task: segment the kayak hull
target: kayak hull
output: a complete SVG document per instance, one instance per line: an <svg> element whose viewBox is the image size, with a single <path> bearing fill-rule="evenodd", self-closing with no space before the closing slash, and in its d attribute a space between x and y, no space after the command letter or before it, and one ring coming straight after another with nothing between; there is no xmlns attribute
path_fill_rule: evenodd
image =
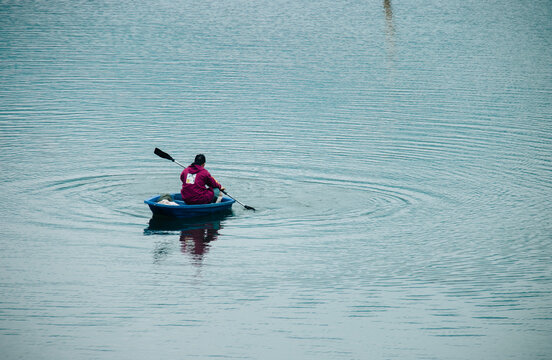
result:
<svg viewBox="0 0 552 360"><path fill-rule="evenodd" d="M180 193L171 194L173 201L179 205L168 205L157 203L162 195L155 196L143 202L147 204L154 215L158 215L176 218L187 218L210 215L216 213L230 211L235 200L227 197L223 197L221 203L214 203L195 205L188 205L183 202Z"/></svg>

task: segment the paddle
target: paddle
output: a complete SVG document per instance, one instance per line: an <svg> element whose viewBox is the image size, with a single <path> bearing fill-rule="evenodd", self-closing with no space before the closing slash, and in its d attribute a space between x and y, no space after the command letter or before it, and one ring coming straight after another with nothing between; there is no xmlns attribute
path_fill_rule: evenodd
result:
<svg viewBox="0 0 552 360"><path fill-rule="evenodd" d="M171 161L174 162L184 168L186 168L187 167L175 160L172 156L156 147L153 153L160 157ZM245 209L250 210L256 211L256 209L250 206L244 204L230 195L224 190L223 193L233 199L245 208Z"/></svg>
<svg viewBox="0 0 552 360"><path fill-rule="evenodd" d="M256 209L250 206L246 205L242 203L241 202L230 195L224 190L222 190L223 193L233 199L245 208L245 209L250 210L256 211Z"/></svg>
<svg viewBox="0 0 552 360"><path fill-rule="evenodd" d="M171 156L158 148L155 148L154 153L160 157L166 159L167 159L178 164L179 165L184 168L186 168L186 167L177 161Z"/></svg>

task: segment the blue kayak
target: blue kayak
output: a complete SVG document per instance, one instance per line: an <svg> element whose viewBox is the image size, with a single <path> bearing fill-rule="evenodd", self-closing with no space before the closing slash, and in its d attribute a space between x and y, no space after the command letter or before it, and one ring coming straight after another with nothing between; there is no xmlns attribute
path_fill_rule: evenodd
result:
<svg viewBox="0 0 552 360"><path fill-rule="evenodd" d="M155 196L144 201L150 208L153 214L179 218L185 218L209 215L211 214L230 210L235 200L227 197L223 197L221 203L214 203L195 205L188 205L183 202L180 193L171 194L172 201L178 205L170 205L158 203L162 195Z"/></svg>

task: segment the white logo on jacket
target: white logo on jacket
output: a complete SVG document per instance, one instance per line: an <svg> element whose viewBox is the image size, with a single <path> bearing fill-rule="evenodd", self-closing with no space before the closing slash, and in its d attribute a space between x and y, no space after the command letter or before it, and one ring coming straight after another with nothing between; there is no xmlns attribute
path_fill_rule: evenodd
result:
<svg viewBox="0 0 552 360"><path fill-rule="evenodd" d="M186 184L195 184L196 175L198 174L194 174L188 173L186 179Z"/></svg>

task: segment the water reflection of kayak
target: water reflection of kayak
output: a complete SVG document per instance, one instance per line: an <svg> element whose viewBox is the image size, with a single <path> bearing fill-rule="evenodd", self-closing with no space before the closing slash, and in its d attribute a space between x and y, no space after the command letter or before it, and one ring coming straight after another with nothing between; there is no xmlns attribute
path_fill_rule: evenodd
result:
<svg viewBox="0 0 552 360"><path fill-rule="evenodd" d="M190 218L183 218L169 217L157 215L154 214L149 221L148 226L144 231L144 234L148 235L159 234L163 234L174 231L185 231L199 229L212 229L219 230L222 226L222 222L232 214L231 210L227 210L208 215Z"/></svg>
<svg viewBox="0 0 552 360"><path fill-rule="evenodd" d="M162 195L155 196L144 201L149 207L154 215L159 215L178 218L185 218L209 215L220 212L229 211L236 200L227 197L223 197L221 203L214 203L195 205L187 205L182 200L181 194L177 193L171 195L173 204L164 204L158 202Z"/></svg>

